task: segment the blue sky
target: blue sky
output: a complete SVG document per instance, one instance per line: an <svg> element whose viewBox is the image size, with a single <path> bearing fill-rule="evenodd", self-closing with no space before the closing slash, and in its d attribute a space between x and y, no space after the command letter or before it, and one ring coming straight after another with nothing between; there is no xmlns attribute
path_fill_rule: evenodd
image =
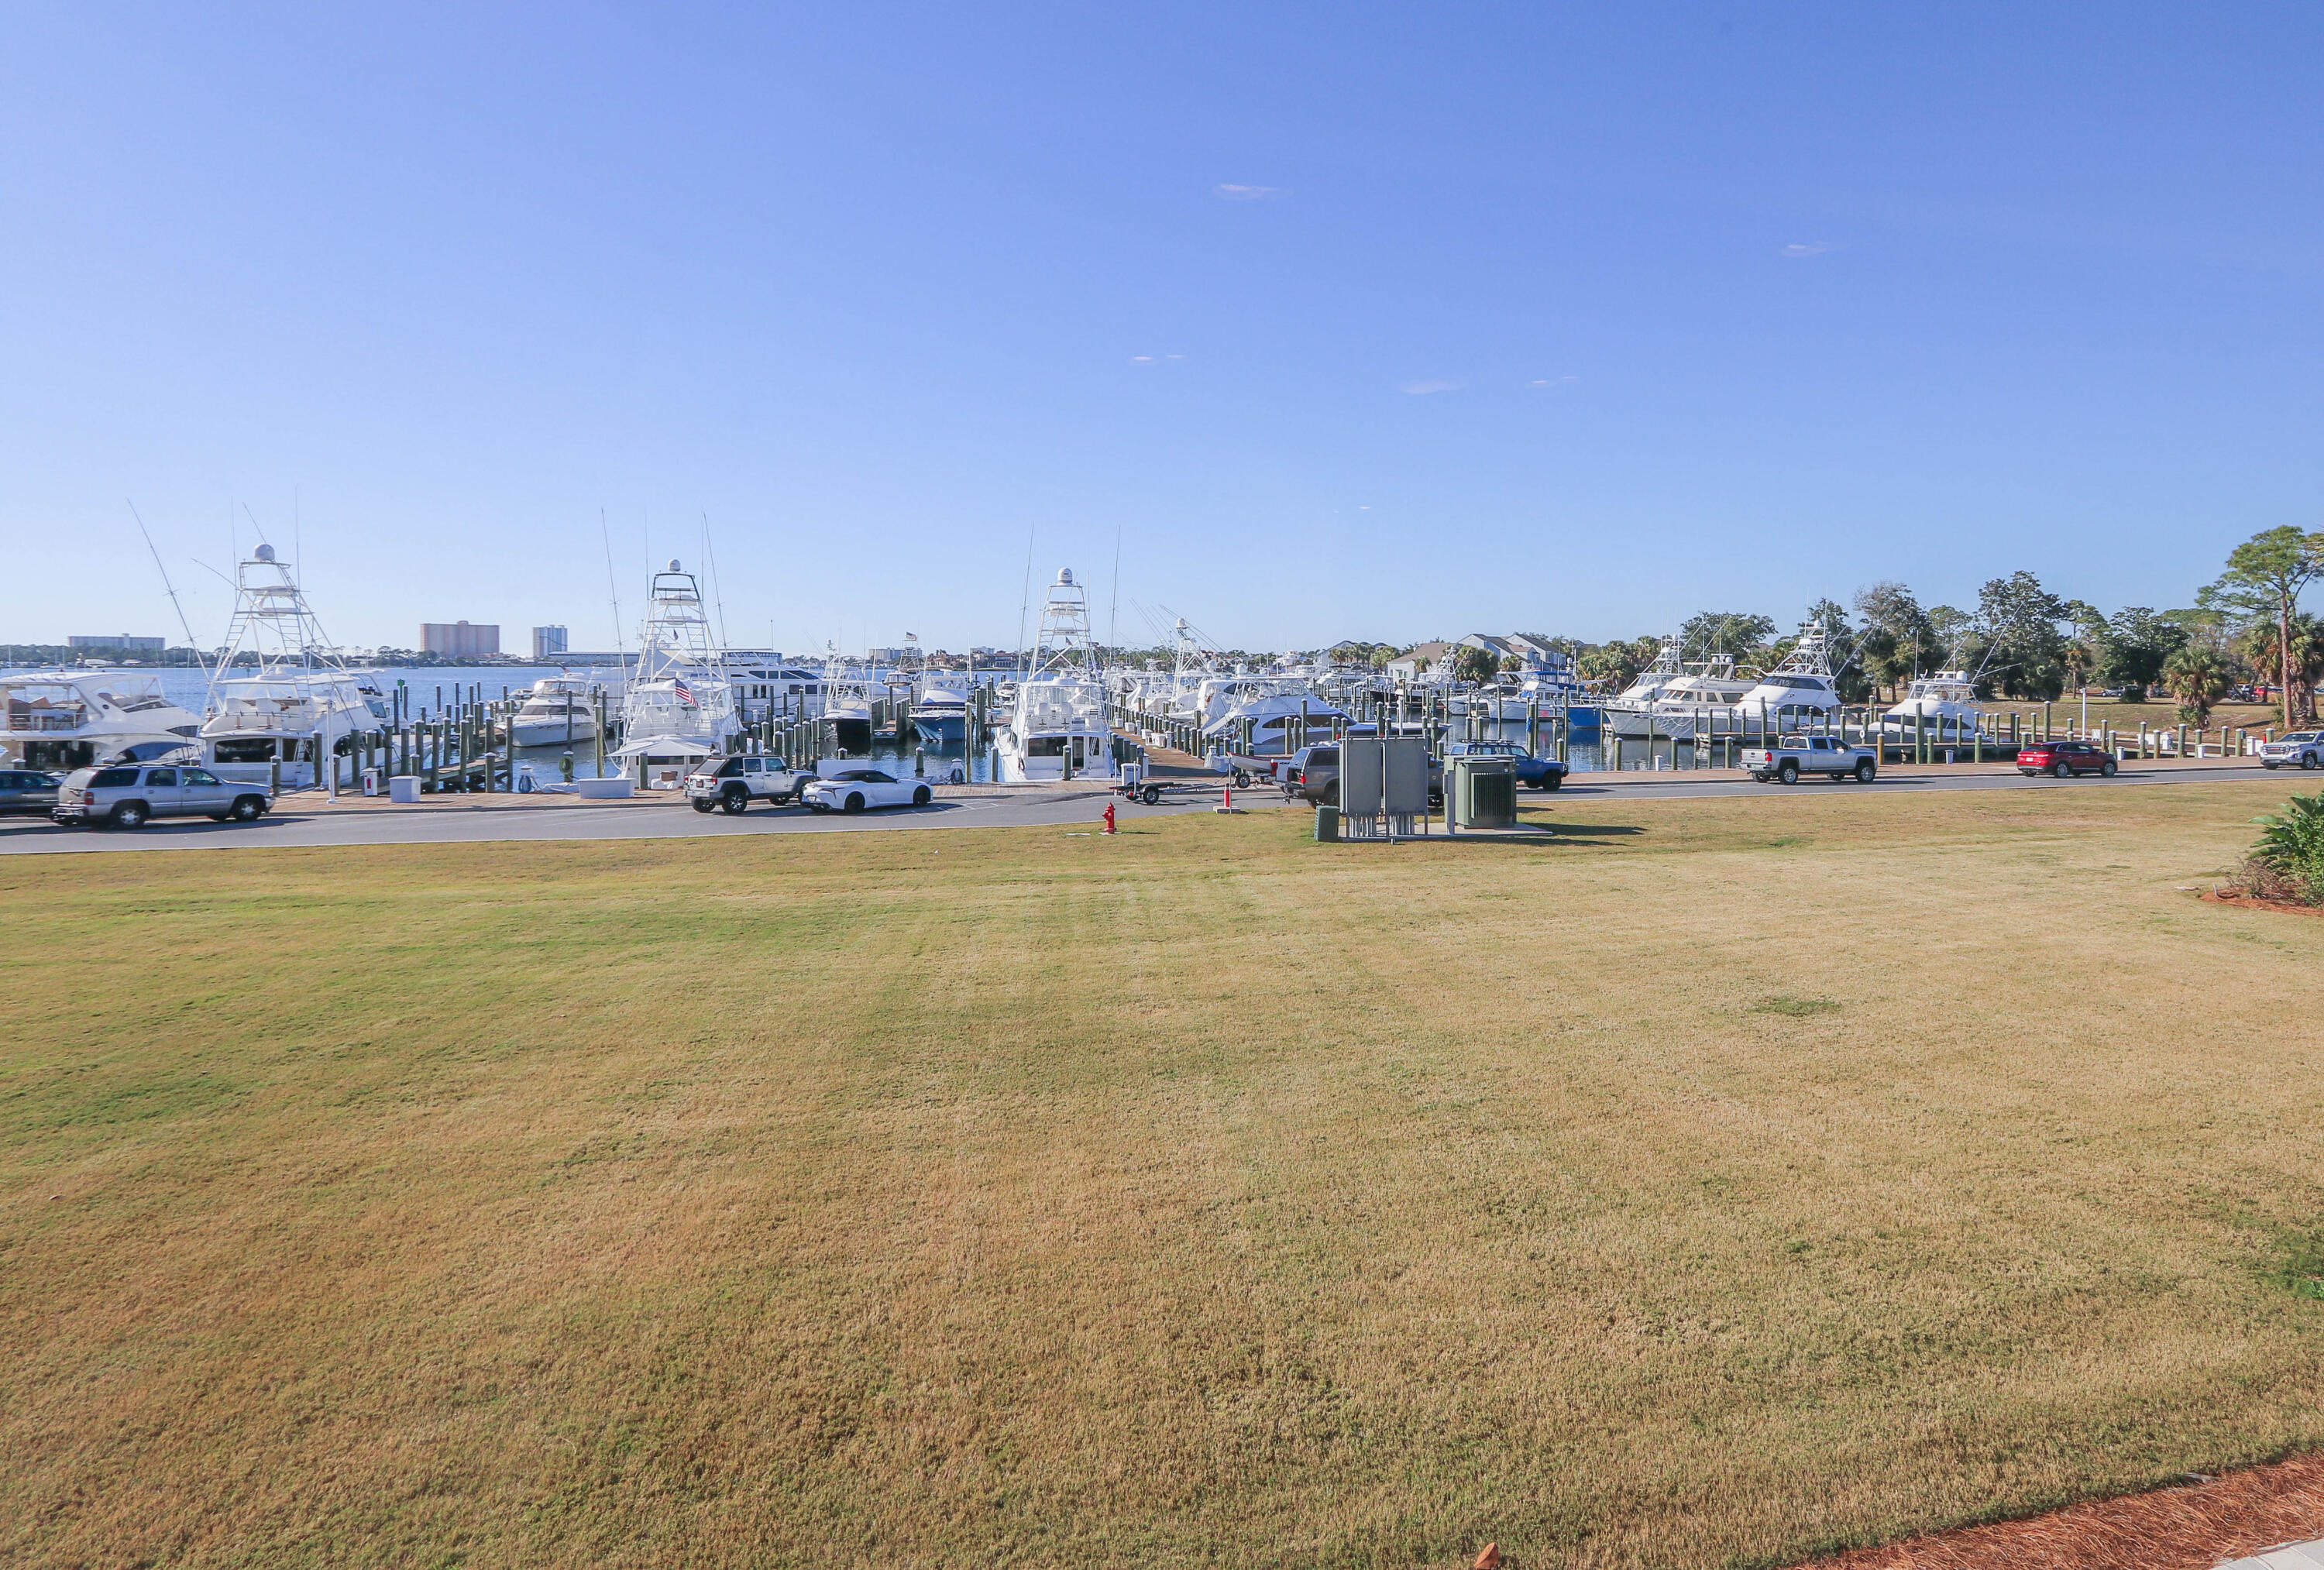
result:
<svg viewBox="0 0 2324 1570"><path fill-rule="evenodd" d="M1517 628L1600 638L1663 629L1706 606L1796 618L1809 600L1890 576L1954 604L2018 567L2102 606L2185 604L2233 543L2264 527L2319 521L2324 12L2310 7L1333 6L13 8L0 69L0 639L176 628L124 500L143 512L204 638L223 628L228 529L298 540L318 608L345 641L411 643L422 619L570 623L577 646L611 639L602 508L626 611L634 616L650 555L693 557L707 514L734 640L1010 642L1032 530L1038 574L1071 563L1110 600L1118 537L1122 637L1166 605L1227 643L1262 648Z"/></svg>

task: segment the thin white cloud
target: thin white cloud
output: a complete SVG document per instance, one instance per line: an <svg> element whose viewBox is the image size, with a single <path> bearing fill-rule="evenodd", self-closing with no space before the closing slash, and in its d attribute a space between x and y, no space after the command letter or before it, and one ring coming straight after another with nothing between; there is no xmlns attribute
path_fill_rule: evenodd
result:
<svg viewBox="0 0 2324 1570"><path fill-rule="evenodd" d="M1423 396L1457 390L1461 384L1451 381L1437 380L1421 380L1403 383L1400 390L1407 394Z"/></svg>
<svg viewBox="0 0 2324 1570"><path fill-rule="evenodd" d="M1214 196L1221 199L1231 201L1255 201L1274 198L1286 194L1281 188L1246 184L1219 183L1213 188Z"/></svg>
<svg viewBox="0 0 2324 1570"><path fill-rule="evenodd" d="M1150 355L1134 355L1130 357L1132 363L1149 363L1153 362L1154 357Z"/></svg>
<svg viewBox="0 0 2324 1570"><path fill-rule="evenodd" d="M1577 378L1572 375L1563 375L1559 377L1536 379L1529 381L1526 385L1533 388L1549 388L1576 381Z"/></svg>
<svg viewBox="0 0 2324 1570"><path fill-rule="evenodd" d="M1795 243L1785 245L1781 253L1787 258L1803 258L1819 255L1838 249L1833 243L1822 242L1812 243Z"/></svg>

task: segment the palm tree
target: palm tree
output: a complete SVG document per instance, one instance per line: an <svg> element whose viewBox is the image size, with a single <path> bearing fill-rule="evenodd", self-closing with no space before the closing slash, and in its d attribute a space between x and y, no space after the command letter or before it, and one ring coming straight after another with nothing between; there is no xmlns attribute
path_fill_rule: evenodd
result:
<svg viewBox="0 0 2324 1570"><path fill-rule="evenodd" d="M2233 689L2235 677L2224 656L2204 644L2191 641L2173 653L2165 664L2164 674L2180 702L2179 715L2181 721L2200 729L2207 725L2210 709Z"/></svg>
<svg viewBox="0 0 2324 1570"><path fill-rule="evenodd" d="M2242 650L2258 670L2282 672L2292 724L2311 723L2316 720L2318 687L2324 683L2324 620L2295 611L2282 623L2255 622L2246 632ZM2288 652L2281 645L2284 630L2291 636Z"/></svg>

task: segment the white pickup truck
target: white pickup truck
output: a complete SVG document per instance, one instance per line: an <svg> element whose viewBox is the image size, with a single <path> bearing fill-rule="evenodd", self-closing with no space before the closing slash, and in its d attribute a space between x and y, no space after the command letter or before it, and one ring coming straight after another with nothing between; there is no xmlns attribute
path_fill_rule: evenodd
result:
<svg viewBox="0 0 2324 1570"><path fill-rule="evenodd" d="M736 756L707 759L684 778L684 793L695 811L706 813L716 808L731 814L743 813L754 799L779 804L797 801L802 786L816 778L813 769L791 769L774 757Z"/></svg>
<svg viewBox="0 0 2324 1570"><path fill-rule="evenodd" d="M1872 783L1877 772L1877 758L1873 748L1849 746L1825 736L1784 736L1775 748L1743 749L1739 761L1754 780L1764 783L1773 778L1785 785L1795 784L1803 774L1824 774L1837 780L1851 777L1860 783Z"/></svg>

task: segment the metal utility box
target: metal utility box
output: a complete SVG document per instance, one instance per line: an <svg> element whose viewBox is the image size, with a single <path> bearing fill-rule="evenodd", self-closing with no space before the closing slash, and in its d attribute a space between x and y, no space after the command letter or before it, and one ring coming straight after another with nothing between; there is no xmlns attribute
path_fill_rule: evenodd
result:
<svg viewBox="0 0 2324 1570"><path fill-rule="evenodd" d="M1319 804L1315 809L1314 838L1317 843L1337 842L1340 839L1340 808L1328 804Z"/></svg>
<svg viewBox="0 0 2324 1570"><path fill-rule="evenodd" d="M1418 737L1391 737L1383 739L1349 738L1342 740L1340 785L1341 831L1343 837L1360 839L1399 836L1413 833L1413 819L1429 811L1429 762L1426 740Z"/></svg>
<svg viewBox="0 0 2324 1570"><path fill-rule="evenodd" d="M1507 756L1481 755L1452 757L1447 791L1450 821L1454 828L1486 829L1513 828L1517 825L1515 759Z"/></svg>

